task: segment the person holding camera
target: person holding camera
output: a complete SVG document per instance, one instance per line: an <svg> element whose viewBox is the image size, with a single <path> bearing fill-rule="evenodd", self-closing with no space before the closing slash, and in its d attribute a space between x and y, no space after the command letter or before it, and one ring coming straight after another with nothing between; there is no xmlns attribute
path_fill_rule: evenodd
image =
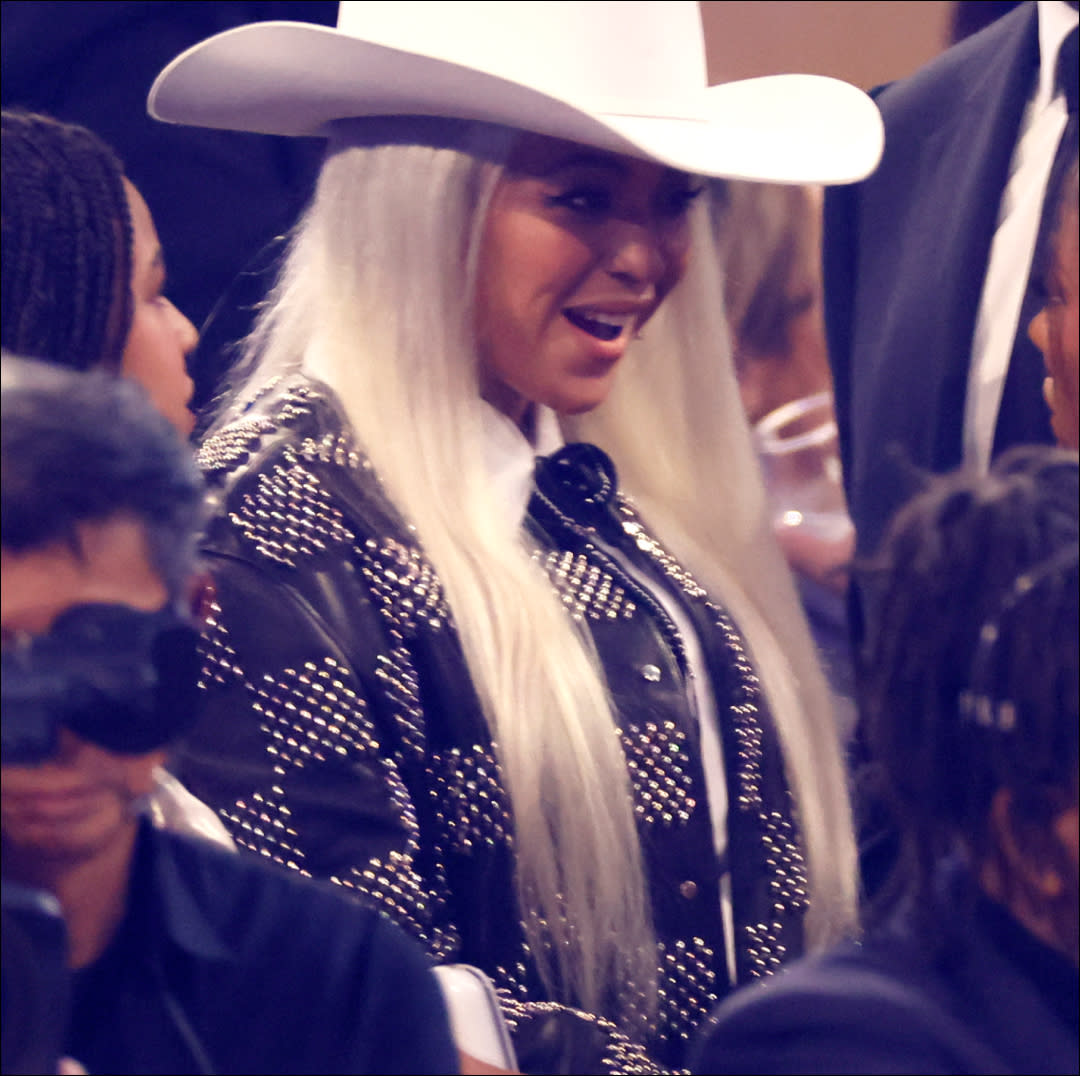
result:
<svg viewBox="0 0 1080 1076"><path fill-rule="evenodd" d="M18 1040L35 1018L23 1010L18 1027L4 1026L4 1072L55 1070L61 1056L73 1058L91 1072L170 1072L325 1073L458 1071L440 988L419 945L386 919L319 884L266 867L253 857L153 825L144 811L167 751L183 734L194 710L199 665L192 602L196 541L203 517L203 486L189 451L137 384L99 371L84 373L6 356L2 361L2 794L0 798L5 924L14 920L31 949L22 971L55 968L59 952L69 974L33 983L12 979L5 945L4 1001L28 1001L36 984L40 1004L54 1010L55 1043ZM48 928L48 899L19 902L29 892L56 899L65 931ZM33 939L44 939L46 952L35 961Z"/></svg>

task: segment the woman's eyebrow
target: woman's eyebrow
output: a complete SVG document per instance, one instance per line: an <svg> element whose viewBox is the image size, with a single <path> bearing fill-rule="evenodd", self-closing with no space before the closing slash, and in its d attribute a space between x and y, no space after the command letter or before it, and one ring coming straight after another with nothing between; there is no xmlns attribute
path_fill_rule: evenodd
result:
<svg viewBox="0 0 1080 1076"><path fill-rule="evenodd" d="M618 175L626 174L627 167L620 159L604 154L591 152L584 150L571 154L554 162L549 166L541 170L539 174L547 176L552 175L564 170L576 168L597 168L604 169Z"/></svg>

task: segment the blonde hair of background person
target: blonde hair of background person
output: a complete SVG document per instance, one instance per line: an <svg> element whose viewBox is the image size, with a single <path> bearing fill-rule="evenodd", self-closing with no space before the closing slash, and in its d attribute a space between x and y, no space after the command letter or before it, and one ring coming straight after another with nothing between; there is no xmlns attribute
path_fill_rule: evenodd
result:
<svg viewBox="0 0 1080 1076"><path fill-rule="evenodd" d="M730 181L717 190L717 233L725 261L724 298L734 340L735 367L746 411L752 425L786 402L832 389L824 332L821 283L821 191L819 187Z"/></svg>
<svg viewBox="0 0 1080 1076"><path fill-rule="evenodd" d="M736 375L760 457L778 539L796 578L802 603L834 693L837 719L846 741L856 725L854 673L846 606L849 566L854 546L854 529L846 507L824 327L821 269L821 187L731 181L716 190L713 222L725 269L724 300L732 329Z"/></svg>
<svg viewBox="0 0 1080 1076"><path fill-rule="evenodd" d="M735 181L715 188L713 223L724 266L724 301L732 329L736 377L761 458L781 544L793 571L841 599L847 588L848 569L854 546L854 530L847 512L824 327L821 269L821 188ZM841 664L846 644L834 637L829 644ZM841 609L818 612L830 621L844 619ZM844 674L845 692L852 686ZM825 603L836 604L823 593Z"/></svg>
<svg viewBox="0 0 1080 1076"><path fill-rule="evenodd" d="M300 371L331 386L383 492L417 538L438 576L497 752L499 773L512 805L516 887L526 932L550 993L600 1011L629 984L640 986L655 1012L657 953L625 759L618 743L613 702L589 637L575 625L492 483L475 315L490 208L510 174L504 167L521 134L515 103L500 117L505 126L406 117L336 118L313 204L301 221L279 281L249 345L248 377L210 434L210 453L246 429L257 431L278 379ZM855 852L841 756L827 693L788 572L771 532L730 359L724 315L713 299L722 286L705 204L688 211L694 255L684 278L621 357L619 375L603 405L558 422L567 441L590 440L613 457L625 489L671 551L739 623L774 718L804 835L810 883L809 935L816 946L852 928L855 903ZM700 24L696 5L568 5L560 12L607 28ZM160 77L150 107L161 109L168 85L191 85L195 108L165 106L165 119L203 121L217 106L200 73L200 56L188 54ZM551 21L548 5L518 4L504 12L467 5L427 5L425 18L460 9L512 27L518 41ZM620 160L607 139L578 123L579 137L545 127L543 133L595 146L606 160ZM400 5L343 5L342 17L388 19ZM338 47L344 32L302 35ZM561 25L551 40L578 39ZM214 39L224 49L244 31ZM224 126L249 124L236 113ZM457 33L476 32L466 19Z"/></svg>

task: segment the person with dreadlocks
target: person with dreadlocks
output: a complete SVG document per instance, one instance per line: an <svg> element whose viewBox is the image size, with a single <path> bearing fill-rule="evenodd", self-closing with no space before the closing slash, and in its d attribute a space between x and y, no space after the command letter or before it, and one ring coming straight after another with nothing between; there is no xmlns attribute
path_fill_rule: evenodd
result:
<svg viewBox="0 0 1080 1076"><path fill-rule="evenodd" d="M1078 1053L1078 964L1080 960L1078 783L1078 681L1078 460L1075 452L1052 446L1023 446L1003 454L985 477L965 472L936 479L897 516L873 568L883 576L883 614L860 662L860 697L878 788L900 836L893 872L870 907L865 938L791 967L767 986L735 996L718 1009L698 1047L692 1071L715 1073L1076 1073Z"/></svg>
<svg viewBox="0 0 1080 1076"><path fill-rule="evenodd" d="M194 416L188 407L194 389L185 361L199 339L193 324L164 296L165 266L153 219L143 197L125 175L120 160L103 141L86 128L20 109L2 110L2 345L8 351L79 369L105 366L140 383L160 410L186 438L194 428Z"/></svg>

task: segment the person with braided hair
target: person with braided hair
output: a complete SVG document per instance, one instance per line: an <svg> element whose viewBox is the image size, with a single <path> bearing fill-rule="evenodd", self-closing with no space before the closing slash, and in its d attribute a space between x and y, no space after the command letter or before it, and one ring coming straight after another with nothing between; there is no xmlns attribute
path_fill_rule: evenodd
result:
<svg viewBox="0 0 1080 1076"><path fill-rule="evenodd" d="M105 366L140 383L163 413L186 438L195 425L188 405L194 388L184 361L199 339L193 324L164 296L165 265L151 213L139 192L124 174L122 164L110 147L88 129L32 112L5 109L2 113L2 342L4 350L79 369Z"/></svg>
<svg viewBox="0 0 1080 1076"><path fill-rule="evenodd" d="M1076 1073L1080 919L1078 915L1080 649L1078 645L1078 460L1075 452L1056 446L1016 446L999 456L985 477L968 470L937 478L898 514L875 561L865 567L880 576L883 612L860 660L860 697L873 770L864 785L892 821L899 851L888 878L870 904L864 938L793 966L762 989L740 994L721 1005L697 1048L694 1073Z"/></svg>

